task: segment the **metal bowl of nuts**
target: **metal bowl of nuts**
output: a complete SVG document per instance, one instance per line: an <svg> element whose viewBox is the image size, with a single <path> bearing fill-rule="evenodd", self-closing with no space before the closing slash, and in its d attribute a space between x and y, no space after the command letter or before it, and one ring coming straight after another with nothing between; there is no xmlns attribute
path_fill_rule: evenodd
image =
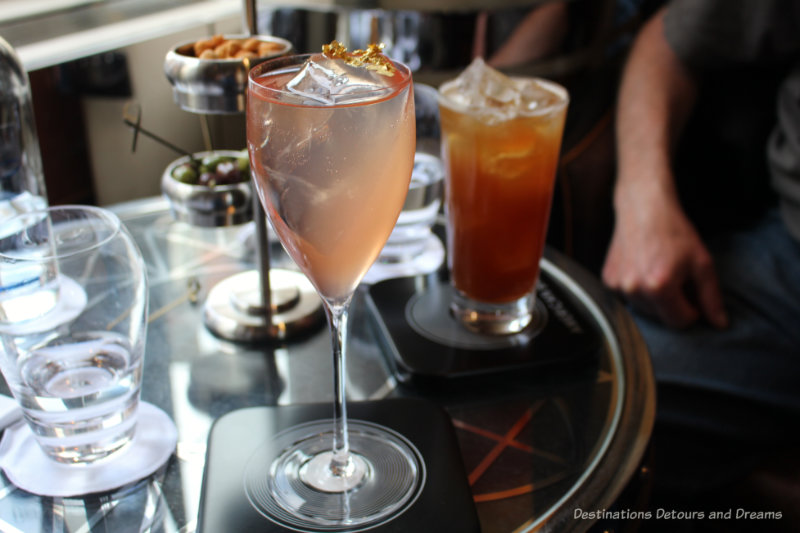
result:
<svg viewBox="0 0 800 533"><path fill-rule="evenodd" d="M226 114L241 113L245 111L245 99L249 69L268 59L285 55L291 52L292 46L290 42L279 37L259 35L215 35L210 38L180 43L168 52L165 59L164 70L167 78L172 86L175 101L184 110L196 113L209 114Z"/></svg>
<svg viewBox="0 0 800 533"><path fill-rule="evenodd" d="M162 176L162 191L169 202L172 215L177 220L201 227L217 227L243 224L253 219L253 191L249 171L249 164L246 151L218 150L214 151L199 152L179 158L168 165Z"/></svg>

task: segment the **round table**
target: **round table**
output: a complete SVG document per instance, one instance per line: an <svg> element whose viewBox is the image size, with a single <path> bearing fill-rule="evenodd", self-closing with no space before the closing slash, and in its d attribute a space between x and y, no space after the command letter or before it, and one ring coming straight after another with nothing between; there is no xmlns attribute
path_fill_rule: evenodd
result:
<svg viewBox="0 0 800 533"><path fill-rule="evenodd" d="M453 423L466 474L483 532L587 531L596 526L596 511L613 509L624 489L638 478L651 433L655 409L655 387L648 352L625 308L593 276L559 253L548 249L542 264L543 277L566 295L600 340L589 363L560 366L541 366L523 371L503 372L459 386L433 387L400 377L370 287L362 286L353 299L347 376L350 400L375 400L394 397L421 397L440 404ZM224 414L246 407L331 402L333 398L329 333L323 324L295 340L252 344L235 343L214 336L202 323L203 301L211 288L232 275L254 267L251 225L202 229L173 220L164 199L157 197L112 206L139 244L148 268L150 303L142 398L166 411L177 424L178 442L175 454L158 474L110 494L61 499L43 498L23 492L0 475L0 530L25 532L96 531L155 531L190 533L196 530L208 436L214 421ZM277 243L270 243L273 266L296 269Z"/></svg>

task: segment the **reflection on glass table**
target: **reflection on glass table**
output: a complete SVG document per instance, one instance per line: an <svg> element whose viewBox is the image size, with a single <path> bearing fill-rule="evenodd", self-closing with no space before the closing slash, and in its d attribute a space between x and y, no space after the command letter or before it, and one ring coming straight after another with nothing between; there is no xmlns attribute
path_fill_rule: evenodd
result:
<svg viewBox="0 0 800 533"><path fill-rule="evenodd" d="M600 340L592 363L560 368L550 367L498 374L458 385L431 386L398 373L395 350L403 342L390 342L368 286L360 288L352 304L350 353L347 372L349 399L353 401L399 397L423 397L443 405L453 422L483 532L542 531L589 531L596 524L573 517L573 509L611 508L629 484L636 482L652 427L655 393L649 359L637 331L621 306L581 269L551 250L543 263L546 281L570 301L562 302L581 312L581 319ZM176 453L163 470L150 478L111 494L69 499L40 498L19 490L0 474L0 530L13 532L146 531L191 533L196 530L207 441L213 420L238 408L332 401L330 338L322 327L291 343L252 345L232 343L213 336L202 324L202 304L211 287L228 276L253 267L253 252L244 242L245 226L204 229L173 221L163 198L153 198L113 207L137 241L147 264L150 287L150 309L142 399L158 406L173 417L179 433ZM284 268L296 268L273 242L272 264ZM550 321L557 320L559 301L550 306Z"/></svg>

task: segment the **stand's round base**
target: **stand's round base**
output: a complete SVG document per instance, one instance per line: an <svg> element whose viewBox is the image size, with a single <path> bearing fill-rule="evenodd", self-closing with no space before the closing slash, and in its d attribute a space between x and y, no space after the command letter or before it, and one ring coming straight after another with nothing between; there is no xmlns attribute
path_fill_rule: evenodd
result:
<svg viewBox="0 0 800 533"><path fill-rule="evenodd" d="M266 320L265 310L260 301L260 276L257 270L246 271L232 276L222 281L211 289L204 307L204 321L209 330L216 335L229 340L254 342L275 339L281 340L290 338L316 327L325 319L321 301L313 286L302 273L281 269L271 269L269 275L270 288L272 297L270 321Z"/></svg>

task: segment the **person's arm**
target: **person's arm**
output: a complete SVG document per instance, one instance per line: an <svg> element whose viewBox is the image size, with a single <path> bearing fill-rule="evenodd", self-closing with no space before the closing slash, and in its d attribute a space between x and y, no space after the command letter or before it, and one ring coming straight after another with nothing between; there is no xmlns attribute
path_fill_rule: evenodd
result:
<svg viewBox="0 0 800 533"><path fill-rule="evenodd" d="M618 99L617 124L618 172L614 194L615 226L602 274L604 282L610 287L623 293L635 307L658 318L670 327L686 327L702 317L718 327L726 327L727 321L711 257L680 205L672 171L671 161L675 146L694 105L697 89L692 77L669 46L664 34L662 9L648 21L636 39L624 71Z"/></svg>
<svg viewBox="0 0 800 533"><path fill-rule="evenodd" d="M499 49L487 60L487 64L499 69L513 67L549 57L560 49L568 30L569 20L566 0L544 3L531 9L513 31Z"/></svg>

